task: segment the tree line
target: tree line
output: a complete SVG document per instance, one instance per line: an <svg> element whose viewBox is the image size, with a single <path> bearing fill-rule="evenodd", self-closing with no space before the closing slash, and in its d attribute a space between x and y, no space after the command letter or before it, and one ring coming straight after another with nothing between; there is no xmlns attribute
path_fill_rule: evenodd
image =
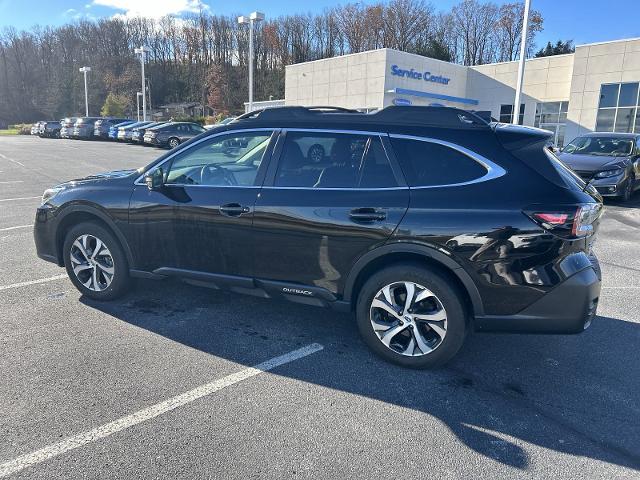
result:
<svg viewBox="0 0 640 480"><path fill-rule="evenodd" d="M133 49L144 45L149 49L146 66L151 107L172 102L197 101L221 112L239 112L247 98L248 26L237 24L236 16L213 15L203 11L183 18L167 17L157 20L148 18L83 20L57 27L35 27L28 31L6 28L0 34L0 120L9 123L58 118L84 112L84 83L78 68L89 65L92 69L88 77L90 114L98 115L109 94L111 102L120 101L131 111L135 111L136 92L140 90L140 63ZM391 0L386 3L371 4L349 3L317 13L286 15L259 23L255 28L255 100L284 97L284 66L291 64L386 47L467 65L514 60L518 58L522 28L523 2L501 4L480 0L463 0L448 11L437 11L433 5L422 0ZM542 29L543 19L539 12L531 11L529 57L533 52L534 36Z"/></svg>

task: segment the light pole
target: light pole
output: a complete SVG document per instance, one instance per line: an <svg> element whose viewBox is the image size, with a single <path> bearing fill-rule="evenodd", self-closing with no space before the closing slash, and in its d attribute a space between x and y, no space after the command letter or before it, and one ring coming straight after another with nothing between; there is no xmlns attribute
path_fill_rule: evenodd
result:
<svg viewBox="0 0 640 480"><path fill-rule="evenodd" d="M265 20L265 14L257 11L252 13L248 16L239 16L237 20L239 24L249 24L249 103L249 107L248 105L249 112L253 111L253 62L254 52L253 37L254 23Z"/></svg>
<svg viewBox="0 0 640 480"><path fill-rule="evenodd" d="M519 115L524 75L525 67L525 60L527 48L526 48L528 33L528 29L530 6L530 0L525 0L524 14L522 32L519 63L518 70L518 74L513 111L512 120L512 124L519 124Z"/></svg>
<svg viewBox="0 0 640 480"><path fill-rule="evenodd" d="M144 94L141 92L137 92L137 121L140 121L140 97Z"/></svg>
<svg viewBox="0 0 640 480"><path fill-rule="evenodd" d="M87 73L91 71L90 67L85 66L80 68L78 70L84 74L85 101L85 116L87 117L89 116L88 103L88 96L87 77Z"/></svg>
<svg viewBox="0 0 640 480"><path fill-rule="evenodd" d="M142 99L143 117L143 121L146 121L146 104L145 71L145 53L150 50L146 47L143 46L141 47L133 49L135 53L140 55L141 65L141 71Z"/></svg>

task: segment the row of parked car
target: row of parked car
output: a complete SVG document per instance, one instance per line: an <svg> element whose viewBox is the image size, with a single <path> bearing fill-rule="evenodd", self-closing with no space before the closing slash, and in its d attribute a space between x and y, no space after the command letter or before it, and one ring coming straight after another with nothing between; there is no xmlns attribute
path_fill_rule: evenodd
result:
<svg viewBox="0 0 640 480"><path fill-rule="evenodd" d="M166 121L161 122L145 121L138 121L122 118L80 117L68 117L58 121L40 121L32 125L31 134L49 138L59 138L93 140L111 140L150 145L168 148L175 148L183 142L205 131L203 127L197 123Z"/></svg>

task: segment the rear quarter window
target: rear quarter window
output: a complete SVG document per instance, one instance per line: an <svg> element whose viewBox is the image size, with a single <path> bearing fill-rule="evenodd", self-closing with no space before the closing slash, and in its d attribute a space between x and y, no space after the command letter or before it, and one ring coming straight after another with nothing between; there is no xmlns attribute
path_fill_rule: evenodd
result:
<svg viewBox="0 0 640 480"><path fill-rule="evenodd" d="M410 186L439 186L459 184L476 180L486 175L489 171L483 165L466 155L448 146L427 141L410 139L392 138L391 142L395 153Z"/></svg>

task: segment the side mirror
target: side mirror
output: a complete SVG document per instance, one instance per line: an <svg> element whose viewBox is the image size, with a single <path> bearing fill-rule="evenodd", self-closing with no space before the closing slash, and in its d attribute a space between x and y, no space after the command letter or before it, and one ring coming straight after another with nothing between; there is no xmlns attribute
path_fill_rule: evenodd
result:
<svg viewBox="0 0 640 480"><path fill-rule="evenodd" d="M157 168L151 172L146 174L144 178L147 186L149 190L153 191L154 190L159 190L163 186L164 182L164 173L162 168Z"/></svg>

